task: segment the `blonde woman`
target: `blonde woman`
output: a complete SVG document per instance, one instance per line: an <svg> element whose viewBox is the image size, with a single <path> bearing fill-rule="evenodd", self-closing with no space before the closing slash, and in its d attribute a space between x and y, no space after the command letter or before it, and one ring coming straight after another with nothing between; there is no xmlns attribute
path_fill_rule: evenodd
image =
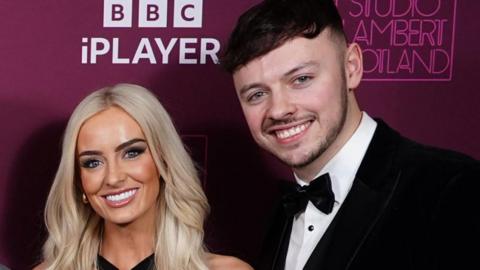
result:
<svg viewBox="0 0 480 270"><path fill-rule="evenodd" d="M160 269L165 270L252 269L247 264L236 258L207 253L203 244L203 223L209 208L206 197L201 187L192 161L185 149L168 114L153 94L138 85L120 84L115 86L97 90L85 98L75 109L69 121L64 135L61 161L49 194L45 210L45 220L49 235L43 249L43 262L34 269L58 270L101 269Z"/></svg>

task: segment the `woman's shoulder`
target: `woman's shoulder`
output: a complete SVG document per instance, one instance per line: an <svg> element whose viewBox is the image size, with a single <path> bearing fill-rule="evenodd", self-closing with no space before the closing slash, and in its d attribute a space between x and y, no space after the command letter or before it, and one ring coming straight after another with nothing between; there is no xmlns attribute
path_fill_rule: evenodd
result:
<svg viewBox="0 0 480 270"><path fill-rule="evenodd" d="M44 270L48 267L47 266L46 262L43 262L39 264L32 269L34 270Z"/></svg>
<svg viewBox="0 0 480 270"><path fill-rule="evenodd" d="M253 270L253 268L247 263L243 261L238 258L232 256L228 256L210 253L208 255L208 266L210 270Z"/></svg>

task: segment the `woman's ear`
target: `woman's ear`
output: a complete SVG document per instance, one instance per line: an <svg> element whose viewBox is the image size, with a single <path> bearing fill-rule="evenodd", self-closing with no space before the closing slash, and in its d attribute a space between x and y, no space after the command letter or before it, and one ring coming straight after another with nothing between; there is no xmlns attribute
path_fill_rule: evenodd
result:
<svg viewBox="0 0 480 270"><path fill-rule="evenodd" d="M363 61L362 52L360 46L356 43L351 43L347 48L345 56L345 71L347 86L350 91L358 87L362 78L363 74Z"/></svg>

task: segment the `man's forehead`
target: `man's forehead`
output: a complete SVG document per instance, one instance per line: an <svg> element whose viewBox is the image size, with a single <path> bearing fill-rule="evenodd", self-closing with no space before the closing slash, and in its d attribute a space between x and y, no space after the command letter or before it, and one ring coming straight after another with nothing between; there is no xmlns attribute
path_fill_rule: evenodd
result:
<svg viewBox="0 0 480 270"><path fill-rule="evenodd" d="M286 41L285 43L266 54L258 57L252 60L233 73L234 80L242 80L257 76L260 73L264 75L274 76L272 75L280 76L288 72L293 69L306 65L309 63L315 62L315 58L317 58L322 51L321 44L324 40L316 40L321 37L317 37L313 39L309 39L300 37Z"/></svg>
<svg viewBox="0 0 480 270"><path fill-rule="evenodd" d="M328 47L331 49L338 51L342 51L347 46L339 34L335 33L329 29L326 29L317 36L313 38L307 38L300 35L285 41L280 45L264 54L252 59L237 70L234 74L243 69L257 62L267 62L273 60L280 61L287 61L291 58L321 52Z"/></svg>

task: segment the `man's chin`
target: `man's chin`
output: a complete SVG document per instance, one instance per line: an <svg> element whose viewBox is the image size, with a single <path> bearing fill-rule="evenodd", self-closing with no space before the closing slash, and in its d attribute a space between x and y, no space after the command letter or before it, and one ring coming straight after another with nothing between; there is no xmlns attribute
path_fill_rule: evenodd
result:
<svg viewBox="0 0 480 270"><path fill-rule="evenodd" d="M304 168L308 166L314 162L323 154L324 150L325 149L321 148L316 151L313 151L307 154L300 154L296 156L292 155L288 157L286 157L280 158L277 154L277 158L279 158L282 162L291 167L295 169L300 169Z"/></svg>
<svg viewBox="0 0 480 270"><path fill-rule="evenodd" d="M308 159L304 159L306 160L302 160L295 162L291 162L286 164L295 169L302 169L310 165L314 160Z"/></svg>
<svg viewBox="0 0 480 270"><path fill-rule="evenodd" d="M310 158L312 157L303 157L291 158L293 157L285 158L280 158L277 156L282 162L290 167L297 169L299 168L303 168L307 166L313 162L314 161Z"/></svg>

